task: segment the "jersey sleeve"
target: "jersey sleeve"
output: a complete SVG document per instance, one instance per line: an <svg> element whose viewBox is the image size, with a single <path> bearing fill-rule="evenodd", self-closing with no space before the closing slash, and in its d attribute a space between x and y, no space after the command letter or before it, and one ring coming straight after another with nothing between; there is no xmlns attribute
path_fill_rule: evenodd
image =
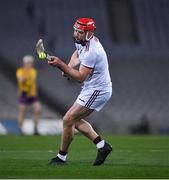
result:
<svg viewBox="0 0 169 180"><path fill-rule="evenodd" d="M94 68L96 61L96 56L93 52L92 54L89 50L89 52L87 52L82 56L84 57L80 57L81 66L82 65L83 65L90 68Z"/></svg>
<svg viewBox="0 0 169 180"><path fill-rule="evenodd" d="M22 72L20 68L16 70L16 78L18 79L22 77Z"/></svg>

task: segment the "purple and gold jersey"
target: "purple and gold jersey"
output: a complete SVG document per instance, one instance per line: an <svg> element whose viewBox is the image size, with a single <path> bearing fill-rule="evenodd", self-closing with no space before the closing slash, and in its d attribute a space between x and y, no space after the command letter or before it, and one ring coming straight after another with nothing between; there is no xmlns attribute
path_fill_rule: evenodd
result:
<svg viewBox="0 0 169 180"><path fill-rule="evenodd" d="M33 97L37 96L37 90L36 83L37 75L37 71L33 68L32 68L29 70L27 70L23 68L18 68L16 72L17 82L18 80L18 88L20 97L23 93L27 96L26 97L30 98L28 97Z"/></svg>

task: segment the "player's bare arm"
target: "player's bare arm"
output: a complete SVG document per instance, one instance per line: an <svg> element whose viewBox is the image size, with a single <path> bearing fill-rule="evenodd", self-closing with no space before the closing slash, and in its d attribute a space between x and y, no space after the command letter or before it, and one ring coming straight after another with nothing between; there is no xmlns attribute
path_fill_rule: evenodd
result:
<svg viewBox="0 0 169 180"><path fill-rule="evenodd" d="M17 76L17 78L18 82L23 83L25 82L27 78L27 74L23 74L22 76Z"/></svg>
<svg viewBox="0 0 169 180"><path fill-rule="evenodd" d="M80 65L79 70L74 69L68 65L66 64L61 60L57 57L51 56L51 61L47 61L49 62L47 63L53 66L58 67L60 70L74 79L80 82L82 82L89 76L92 71L92 69L84 66L82 65Z"/></svg>
<svg viewBox="0 0 169 180"><path fill-rule="evenodd" d="M69 60L68 66L72 68L76 68L80 63L79 61L79 57L77 51L78 50L75 50L71 57L70 62ZM62 75L65 77L68 77L69 78L67 74L63 72L62 71Z"/></svg>
<svg viewBox="0 0 169 180"><path fill-rule="evenodd" d="M74 51L74 52L71 57L70 62L68 64L69 67L73 68L79 65L79 57L77 51L78 50Z"/></svg>
<svg viewBox="0 0 169 180"><path fill-rule="evenodd" d="M17 78L18 82L22 82L21 83L25 82L25 79L27 79L23 77L19 77Z"/></svg>

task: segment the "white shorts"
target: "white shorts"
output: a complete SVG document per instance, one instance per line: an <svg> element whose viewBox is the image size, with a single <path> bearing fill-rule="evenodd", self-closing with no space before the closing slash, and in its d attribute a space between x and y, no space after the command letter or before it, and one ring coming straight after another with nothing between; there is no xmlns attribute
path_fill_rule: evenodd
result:
<svg viewBox="0 0 169 180"><path fill-rule="evenodd" d="M88 89L82 89L82 90L79 95L77 99L76 98L76 102L82 106L87 107L85 108L93 109L97 111L100 111L108 101L110 98L112 94L112 87L109 87L104 90L91 89L87 90Z"/></svg>

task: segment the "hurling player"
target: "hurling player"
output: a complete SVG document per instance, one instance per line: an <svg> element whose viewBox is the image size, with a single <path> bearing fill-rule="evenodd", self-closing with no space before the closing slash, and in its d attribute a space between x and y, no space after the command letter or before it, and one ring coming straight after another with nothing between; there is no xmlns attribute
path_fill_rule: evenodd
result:
<svg viewBox="0 0 169 180"><path fill-rule="evenodd" d="M72 141L75 128L88 138L95 144L98 151L97 156L93 164L94 165L101 165L105 160L112 150L111 144L109 144L97 134L89 123L84 119L88 116L94 111L100 111L105 105L110 98L112 94L112 87L111 78L110 78L108 61L106 53L103 47L98 38L94 36L94 32L96 28L94 20L90 18L78 18L74 25L74 38L76 50L73 52L72 56L68 65L65 64L61 59L57 57L51 56L51 61L48 61L49 64L60 69L63 73L64 76L70 77L82 83L83 83L82 89L79 95L76 100L72 106L67 112L63 118L63 130L60 147L59 151L56 157L51 160L49 164L56 165L65 164L68 152L69 146ZM79 63L79 69L74 69Z"/></svg>
<svg viewBox="0 0 169 180"><path fill-rule="evenodd" d="M19 105L18 122L20 130L20 131L23 135L22 126L25 118L26 108L29 105L31 105L33 109L34 128L34 134L37 135L38 135L38 123L41 110L41 106L37 95L37 86L36 82L37 78L37 72L33 65L34 58L30 55L27 55L23 57L23 66L17 69L16 74L18 85L18 99Z"/></svg>

